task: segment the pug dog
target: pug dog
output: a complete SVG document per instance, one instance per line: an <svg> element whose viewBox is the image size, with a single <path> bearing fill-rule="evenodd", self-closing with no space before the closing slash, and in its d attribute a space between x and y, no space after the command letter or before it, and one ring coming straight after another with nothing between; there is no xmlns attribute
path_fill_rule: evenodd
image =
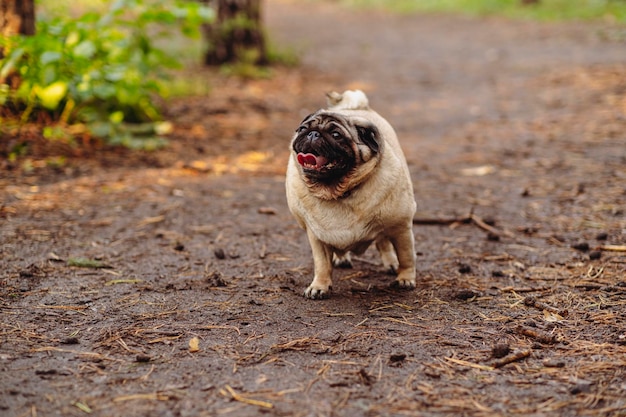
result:
<svg viewBox="0 0 626 417"><path fill-rule="evenodd" d="M351 253L360 255L374 242L379 252L384 267L398 275L392 285L401 288L412 289L416 284L415 254L412 222L416 207L412 182L405 158L393 128L384 118L370 108L366 95L360 90L341 93L332 92L327 95L328 107L306 117L298 127L291 141L291 152L286 175L286 193L289 209L301 227L305 230L311 247L314 264L314 278L303 294L308 299L321 299L329 297L332 283L331 277L333 266L352 267Z"/></svg>

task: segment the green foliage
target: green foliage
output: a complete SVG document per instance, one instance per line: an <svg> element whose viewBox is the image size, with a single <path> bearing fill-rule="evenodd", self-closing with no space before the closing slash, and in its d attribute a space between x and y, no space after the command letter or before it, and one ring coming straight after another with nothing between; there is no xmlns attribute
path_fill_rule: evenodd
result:
<svg viewBox="0 0 626 417"><path fill-rule="evenodd" d="M259 55L259 51L255 49L243 49L238 52L238 58L236 62L228 64L223 64L220 69L223 74L230 75L235 75L244 78L254 79L261 78L270 78L270 73L269 68L265 66L260 66L256 64L258 61Z"/></svg>
<svg viewBox="0 0 626 417"><path fill-rule="evenodd" d="M180 66L174 57L155 46L155 42L169 35L175 27L187 36L199 38L201 24L213 18L212 11L197 2L178 0L166 3L143 0L118 0L112 2L105 12L88 12L74 19L64 15L38 20L36 36L18 36L0 41L0 46L5 52L5 58L0 61L0 103L19 115L23 123L43 114L61 124L83 124L95 136L104 137L109 143L135 147L156 147L164 141L157 137L164 125L155 124L162 118L154 98L164 95L167 70Z"/></svg>
<svg viewBox="0 0 626 417"><path fill-rule="evenodd" d="M446 12L463 13L471 15L485 15L498 14L514 18L525 18L541 20L584 20L609 18L626 23L626 1L622 0L540 0L535 3L523 4L523 0L400 0L392 2L381 0L344 0L344 2L353 5L371 7L380 7L404 13L421 12Z"/></svg>
<svg viewBox="0 0 626 417"><path fill-rule="evenodd" d="M247 79L260 79L272 77L272 72L269 66L257 64L259 52L254 49L244 49L239 51L238 60L233 63L224 64L220 67L220 71L224 74L230 76L235 76ZM281 50L275 49L270 43L267 53L267 60L269 65L281 65L287 67L296 67L299 63L299 56L292 50Z"/></svg>
<svg viewBox="0 0 626 417"><path fill-rule="evenodd" d="M294 67L299 65L299 58L296 52L292 49L278 49L272 44L268 42L267 47L266 55L268 66L257 64L259 56L258 50L254 49L243 49L238 52L238 58L236 62L222 65L219 71L229 76L236 76L249 79L260 79L272 77L272 72L269 66L274 65L279 65L287 67Z"/></svg>
<svg viewBox="0 0 626 417"><path fill-rule="evenodd" d="M85 268L92 268L96 269L103 268L109 268L111 267L102 262L97 260L79 257L77 258L71 258L67 260L67 265L70 266Z"/></svg>

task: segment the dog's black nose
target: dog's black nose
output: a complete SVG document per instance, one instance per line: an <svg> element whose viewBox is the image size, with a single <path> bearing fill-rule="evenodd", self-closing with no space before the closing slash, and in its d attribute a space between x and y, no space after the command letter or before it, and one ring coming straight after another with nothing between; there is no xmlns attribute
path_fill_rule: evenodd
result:
<svg viewBox="0 0 626 417"><path fill-rule="evenodd" d="M308 139L311 141L314 141L320 138L320 136L319 132L315 131L312 131L308 133L307 138Z"/></svg>

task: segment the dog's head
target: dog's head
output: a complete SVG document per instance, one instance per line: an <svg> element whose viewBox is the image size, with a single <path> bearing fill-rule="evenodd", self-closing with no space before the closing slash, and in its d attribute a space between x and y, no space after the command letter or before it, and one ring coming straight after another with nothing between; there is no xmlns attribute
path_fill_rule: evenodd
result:
<svg viewBox="0 0 626 417"><path fill-rule="evenodd" d="M300 169L300 174L312 193L322 199L335 199L345 197L368 177L376 167L383 151L383 142L377 127L362 117L350 116L337 112L321 110L306 117L297 129L292 142L292 153Z"/></svg>

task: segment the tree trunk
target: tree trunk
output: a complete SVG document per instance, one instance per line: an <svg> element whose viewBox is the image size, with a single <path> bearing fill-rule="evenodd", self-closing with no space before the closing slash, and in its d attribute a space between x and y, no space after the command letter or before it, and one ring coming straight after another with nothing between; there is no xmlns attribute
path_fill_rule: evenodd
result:
<svg viewBox="0 0 626 417"><path fill-rule="evenodd" d="M258 65L267 64L267 58L265 40L261 19L261 0L203 0L217 8L217 17L215 22L204 26L205 38L209 45L205 58L205 65L220 65L226 63L242 61Z"/></svg>
<svg viewBox="0 0 626 417"><path fill-rule="evenodd" d="M16 34L33 35L35 32L35 13L34 0L0 0L0 38L5 38ZM0 59L4 54L0 46Z"/></svg>
<svg viewBox="0 0 626 417"><path fill-rule="evenodd" d="M26 35L33 35L35 32L35 13L34 0L0 0L0 35L4 37L20 33Z"/></svg>

